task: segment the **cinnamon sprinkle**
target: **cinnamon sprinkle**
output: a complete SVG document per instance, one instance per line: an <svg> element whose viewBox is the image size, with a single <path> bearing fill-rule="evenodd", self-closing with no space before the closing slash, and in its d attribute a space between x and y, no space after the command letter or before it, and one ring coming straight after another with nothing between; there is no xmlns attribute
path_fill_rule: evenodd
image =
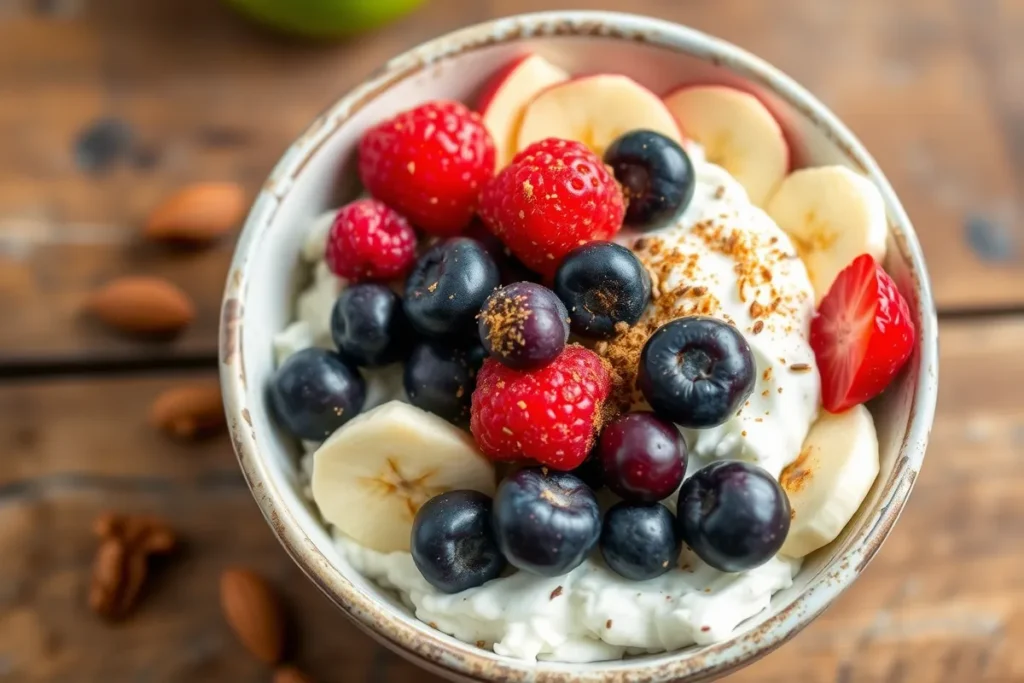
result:
<svg viewBox="0 0 1024 683"><path fill-rule="evenodd" d="M532 314L527 302L527 297L521 294L510 296L503 289L490 299L480 316L488 331L488 342L492 350L507 355L512 355L526 344L524 333L526 323Z"/></svg>

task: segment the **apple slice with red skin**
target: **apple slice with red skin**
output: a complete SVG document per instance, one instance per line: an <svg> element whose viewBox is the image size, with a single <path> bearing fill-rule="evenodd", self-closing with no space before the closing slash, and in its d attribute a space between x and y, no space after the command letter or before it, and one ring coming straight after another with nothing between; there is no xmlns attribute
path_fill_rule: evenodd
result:
<svg viewBox="0 0 1024 683"><path fill-rule="evenodd" d="M518 149L522 149L537 141L551 137L578 141L584 143L600 156L616 138L627 132L642 129L654 131L681 143L682 136L676 121L659 97L629 77L617 74L598 74L574 79L553 85L537 95L525 110L518 137Z"/></svg>
<svg viewBox="0 0 1024 683"><path fill-rule="evenodd" d="M489 81L480 97L477 109L481 113L483 120L495 143L497 155L496 164L498 170L502 169L517 152L517 138L525 107L538 93L551 86L569 79L569 74L536 54L528 54L511 62Z"/></svg>

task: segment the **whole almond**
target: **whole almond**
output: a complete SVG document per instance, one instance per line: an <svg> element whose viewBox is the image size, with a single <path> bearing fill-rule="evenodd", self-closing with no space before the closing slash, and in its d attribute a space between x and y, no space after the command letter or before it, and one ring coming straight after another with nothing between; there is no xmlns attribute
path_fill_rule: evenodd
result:
<svg viewBox="0 0 1024 683"><path fill-rule="evenodd" d="M273 683L312 683L312 679L295 667L294 666L286 665L275 670L273 679Z"/></svg>
<svg viewBox="0 0 1024 683"><path fill-rule="evenodd" d="M157 277L141 276L127 276L113 280L91 294L86 301L85 308L103 322L113 328L123 332L138 334L168 334L180 331L194 319L195 313L193 304L187 295L172 282Z"/></svg>
<svg viewBox="0 0 1024 683"><path fill-rule="evenodd" d="M229 232L241 222L245 209L245 193L238 184L227 182L203 182L186 186L168 197L153 210L146 221L144 233L147 238L160 241L202 245L214 241Z"/></svg>
<svg viewBox="0 0 1024 683"><path fill-rule="evenodd" d="M219 383L214 380L202 383L194 383L169 389L157 396L150 409L150 422L157 429L174 438L189 439L200 437L220 431L226 424Z"/></svg>
<svg viewBox="0 0 1024 683"><path fill-rule="evenodd" d="M240 569L228 569L222 574L220 582L220 596L222 609L226 620L244 646L259 660L272 665L280 662L284 651L285 618L281 602L269 584L260 576L248 570Z"/></svg>

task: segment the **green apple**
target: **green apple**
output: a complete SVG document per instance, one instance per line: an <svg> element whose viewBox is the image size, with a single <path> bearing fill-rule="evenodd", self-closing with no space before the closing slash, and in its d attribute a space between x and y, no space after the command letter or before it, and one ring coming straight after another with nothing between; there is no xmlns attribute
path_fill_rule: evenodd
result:
<svg viewBox="0 0 1024 683"><path fill-rule="evenodd" d="M226 0L228 4L245 14L271 27L291 33L318 38L327 38L351 35L376 28L411 11L421 4L424 0Z"/></svg>

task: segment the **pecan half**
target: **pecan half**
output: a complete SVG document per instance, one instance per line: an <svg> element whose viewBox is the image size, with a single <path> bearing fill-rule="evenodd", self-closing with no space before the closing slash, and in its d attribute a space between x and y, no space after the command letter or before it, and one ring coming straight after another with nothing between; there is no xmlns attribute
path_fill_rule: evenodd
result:
<svg viewBox="0 0 1024 683"><path fill-rule="evenodd" d="M136 605L148 572L148 560L151 555L168 553L173 550L177 542L174 532L164 521L153 517L136 516L113 513L105 513L96 518L93 525L94 532L101 540L93 565L93 573L88 595L89 606L97 614L110 620L119 620L128 615Z"/></svg>

